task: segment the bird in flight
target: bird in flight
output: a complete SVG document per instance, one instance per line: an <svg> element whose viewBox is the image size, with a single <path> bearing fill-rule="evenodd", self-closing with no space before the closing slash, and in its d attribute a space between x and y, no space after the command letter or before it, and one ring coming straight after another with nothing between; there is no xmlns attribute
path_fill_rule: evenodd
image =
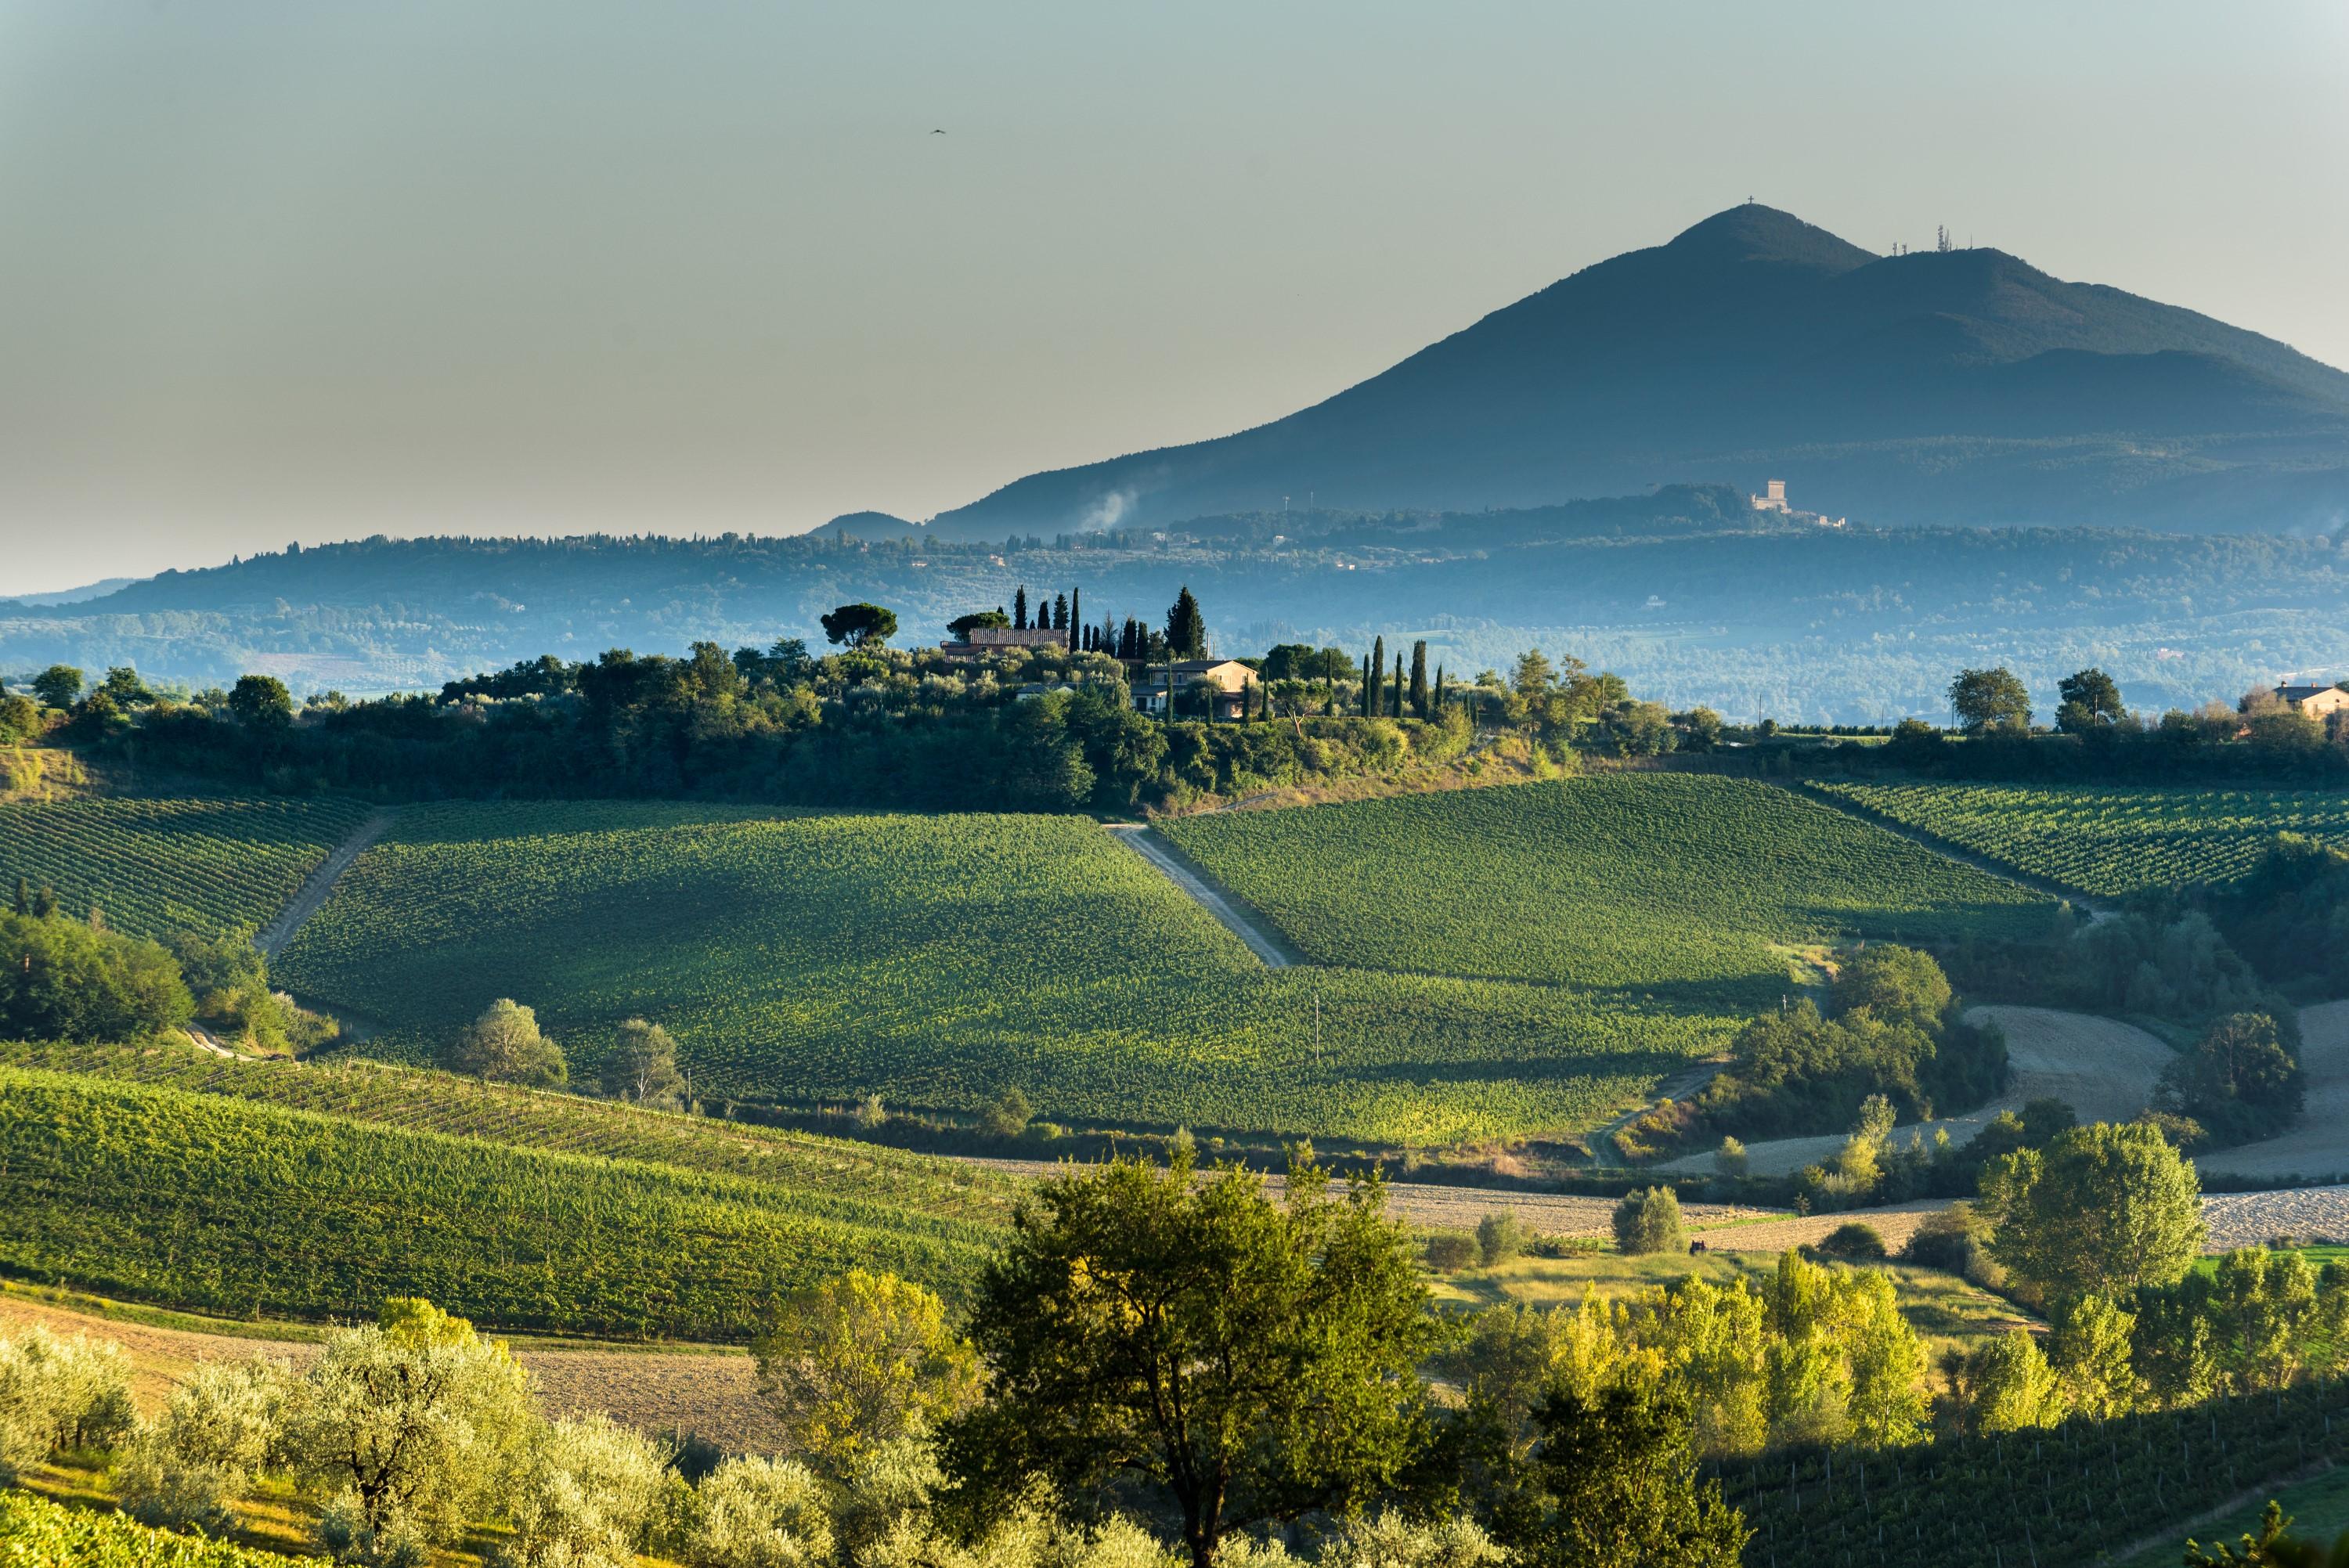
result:
<svg viewBox="0 0 2349 1568"><path fill-rule="evenodd" d="M947 133L941 129L935 128L930 134L938 135L942 135Z"/></svg>

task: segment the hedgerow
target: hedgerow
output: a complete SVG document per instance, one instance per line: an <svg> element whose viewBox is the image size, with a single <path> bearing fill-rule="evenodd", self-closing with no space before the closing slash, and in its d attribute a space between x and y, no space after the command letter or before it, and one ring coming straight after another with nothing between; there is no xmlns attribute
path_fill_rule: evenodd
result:
<svg viewBox="0 0 2349 1568"><path fill-rule="evenodd" d="M323 1564L324 1559L295 1558L193 1535L150 1529L119 1514L71 1509L24 1492L0 1491L0 1563L10 1568L296 1568L305 1563Z"/></svg>

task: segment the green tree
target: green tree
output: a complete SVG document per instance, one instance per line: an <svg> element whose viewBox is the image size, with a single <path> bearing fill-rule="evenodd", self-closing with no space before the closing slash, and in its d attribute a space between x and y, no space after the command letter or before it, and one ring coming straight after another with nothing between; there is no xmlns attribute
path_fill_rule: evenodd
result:
<svg viewBox="0 0 2349 1568"><path fill-rule="evenodd" d="M2305 1101L2304 1076L2299 1061L2286 1046L2273 1016L2245 1011L2222 1017L2207 1029L2193 1049L2165 1066L2155 1093L2156 1109L2192 1118L2221 1142L2239 1142L2274 1134L2301 1114Z"/></svg>
<svg viewBox="0 0 2349 1568"><path fill-rule="evenodd" d="M255 728L279 727L291 722L294 707L290 693L282 680L267 675L247 674L240 676L229 694L228 706L233 715L242 723Z"/></svg>
<svg viewBox="0 0 2349 1568"><path fill-rule="evenodd" d="M1033 1107L1028 1097L1015 1085L1007 1088L981 1110L980 1130L988 1137L999 1139L1016 1138L1025 1131L1033 1118Z"/></svg>
<svg viewBox="0 0 2349 1568"><path fill-rule="evenodd" d="M1170 655L1175 659L1196 659L1206 656L1207 630L1199 603L1187 585L1183 585L1167 615L1164 636Z"/></svg>
<svg viewBox="0 0 2349 1568"><path fill-rule="evenodd" d="M1527 1568L1587 1568L1599 1564L1671 1564L1675 1568L1735 1568L1750 1533L1740 1512L1723 1502L1718 1480L1698 1482L1688 1397L1674 1387L1620 1376L1588 1396L1563 1388L1554 1390L1535 1418L1539 1436L1533 1466L1548 1501L1543 1520L1518 1542Z"/></svg>
<svg viewBox="0 0 2349 1568"><path fill-rule="evenodd" d="M186 1025L194 1015L194 1002L171 955L157 944L42 914L44 905L54 911L54 895L45 889L33 898L34 915L0 914L0 1038L125 1042Z"/></svg>
<svg viewBox="0 0 2349 1568"><path fill-rule="evenodd" d="M1839 1016L1865 1006L1881 1022L1937 1028L1948 1013L1954 995L1945 974L1930 954L1910 947L1876 943L1841 960L1830 989L1831 1007Z"/></svg>
<svg viewBox="0 0 2349 1568"><path fill-rule="evenodd" d="M1426 641L1415 640L1413 646L1407 691L1409 707L1413 716L1423 720L1431 716L1431 700Z"/></svg>
<svg viewBox="0 0 2349 1568"><path fill-rule="evenodd" d="M1658 1186L1627 1193L1613 1212L1613 1225L1619 1250L1630 1255L1680 1251L1684 1246L1682 1215L1676 1193L1671 1187Z"/></svg>
<svg viewBox="0 0 2349 1568"><path fill-rule="evenodd" d="M533 1009L508 998L499 998L443 1048L440 1064L444 1069L489 1081L502 1081L534 1087L558 1087L567 1080L567 1067L560 1047L540 1031Z"/></svg>
<svg viewBox="0 0 2349 1568"><path fill-rule="evenodd" d="M878 1445L925 1435L973 1405L980 1389L977 1360L969 1343L949 1329L942 1300L917 1284L860 1269L792 1295L775 1324L754 1345L761 1394L778 1412L792 1449L828 1473L840 1475Z"/></svg>
<svg viewBox="0 0 2349 1568"><path fill-rule="evenodd" d="M819 617L828 640L834 645L844 645L852 648L884 645L898 628L895 613L879 605L861 602L841 605Z"/></svg>
<svg viewBox="0 0 2349 1568"><path fill-rule="evenodd" d="M34 676L29 683L35 696L45 708L68 709L79 699L84 684L84 672L77 667L57 664L53 665Z"/></svg>
<svg viewBox="0 0 2349 1568"><path fill-rule="evenodd" d="M2116 681L2099 668L2088 668L2065 677L2059 683L2058 728L2065 733L2082 734L2112 727L2127 713Z"/></svg>
<svg viewBox="0 0 2349 1568"><path fill-rule="evenodd" d="M2050 1427L2061 1420L2065 1411L2057 1377L2029 1332L2018 1327L1969 1352L1952 1348L1944 1362L1959 1425L1971 1436Z"/></svg>
<svg viewBox="0 0 2349 1568"><path fill-rule="evenodd" d="M2010 670L2001 667L1987 670L1965 669L1952 681L1947 696L1962 728L1971 735L1992 730L2023 730L2028 727L2032 717L2027 688Z"/></svg>
<svg viewBox="0 0 2349 1568"><path fill-rule="evenodd" d="M132 706L150 703L154 699L132 666L109 666L105 679L98 689L110 697L118 706L126 709Z"/></svg>
<svg viewBox="0 0 2349 1568"><path fill-rule="evenodd" d="M677 1043L664 1027L642 1018L628 1018L619 1026L616 1041L602 1063L600 1076L602 1090L608 1098L631 1099L640 1104L672 1107L679 1103L685 1083L677 1065Z"/></svg>
<svg viewBox="0 0 2349 1568"><path fill-rule="evenodd" d="M1979 1210L1994 1226L1988 1251L2015 1278L2058 1303L2086 1293L2113 1297L2138 1284L2167 1285L2185 1274L2199 1255L2204 1233L2195 1170L2151 1126L2099 1124L2061 1132L2044 1150L2026 1149L1993 1161L1983 1170Z"/></svg>
<svg viewBox="0 0 2349 1568"><path fill-rule="evenodd" d="M2184 1568L2335 1568L2349 1562L2349 1532L2343 1532L2328 1551L2319 1543L2302 1541L2288 1532L2292 1521L2282 1513L2280 1503L2271 1498L2263 1510L2261 1531L2256 1537L2248 1532L2239 1536L2239 1548L2215 1542L2207 1549L2191 1537L2185 1545Z"/></svg>
<svg viewBox="0 0 2349 1568"><path fill-rule="evenodd" d="M1374 637L1373 648L1369 661L1365 717L1380 717L1385 712L1386 694L1386 669L1383 639L1382 635Z"/></svg>
<svg viewBox="0 0 2349 1568"><path fill-rule="evenodd" d="M304 1490L327 1504L319 1522L320 1539L339 1560L397 1561L426 1544L452 1541L467 1521L491 1514L518 1473L533 1425L526 1375L501 1343L481 1341L466 1320L446 1315L424 1302L387 1301L376 1326L331 1333L322 1354L286 1402L284 1445Z"/></svg>
<svg viewBox="0 0 2349 1568"><path fill-rule="evenodd" d="M1556 669L1539 647L1534 647L1521 654L1515 662L1509 681L1510 687L1517 696L1529 701L1541 697L1550 691L1557 679Z"/></svg>
<svg viewBox="0 0 2349 1568"><path fill-rule="evenodd" d="M967 641L971 631L983 628L1003 628L1009 625L1009 618L1000 608L968 614L958 616L948 622L947 629L958 639Z"/></svg>
<svg viewBox="0 0 2349 1568"><path fill-rule="evenodd" d="M2101 1420L2125 1416L2142 1407L2145 1390L2133 1365L2131 1346L2137 1318L2100 1295L2090 1295L2075 1298L2059 1313L2048 1339L2046 1356L2068 1406L2076 1412Z"/></svg>
<svg viewBox="0 0 2349 1568"><path fill-rule="evenodd" d="M1384 1212L1382 1186L1373 1178L1333 1197L1324 1174L1309 1163L1292 1164L1285 1202L1269 1201L1258 1178L1233 1168L1203 1183L1180 1159L1165 1169L1129 1161L1044 1181L1016 1213L1006 1251L981 1273L968 1329L991 1377L988 1402L946 1429L949 1468L981 1496L1011 1497L1036 1476L1083 1492L1122 1475L1139 1478L1171 1495L1195 1568L1211 1565L1226 1533L1249 1523L1353 1503L1394 1480L1428 1440L1425 1391L1416 1371L1439 1339L1408 1236Z"/></svg>

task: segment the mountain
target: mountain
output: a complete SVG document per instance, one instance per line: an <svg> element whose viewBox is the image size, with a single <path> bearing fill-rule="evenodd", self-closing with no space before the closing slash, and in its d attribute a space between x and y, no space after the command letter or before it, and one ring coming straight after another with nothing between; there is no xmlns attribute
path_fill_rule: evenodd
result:
<svg viewBox="0 0 2349 1568"><path fill-rule="evenodd" d="M1215 513L1277 509L1287 495L1356 510L1526 507L1691 481L1760 489L1764 479L1786 479L1795 505L1884 523L2102 523L2197 531L2327 529L2349 514L2349 377L2263 336L2106 286L2065 283L1994 248L1878 256L1783 211L1750 203L1707 219L1662 245L1618 256L1573 274L1310 408L1240 434L1028 477L932 521L933 535L980 539L1161 523Z"/></svg>

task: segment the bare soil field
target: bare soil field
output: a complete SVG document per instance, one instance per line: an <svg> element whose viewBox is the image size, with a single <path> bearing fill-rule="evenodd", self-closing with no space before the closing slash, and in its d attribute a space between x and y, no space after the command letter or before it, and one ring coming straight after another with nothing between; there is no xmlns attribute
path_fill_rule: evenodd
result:
<svg viewBox="0 0 2349 1568"><path fill-rule="evenodd" d="M714 1349L694 1352L536 1346L523 1340L514 1345L515 1357L533 1374L543 1412L558 1417L599 1410L628 1427L663 1436L696 1431L730 1451L765 1451L775 1447L774 1421L755 1394L755 1364L746 1353ZM133 1395L142 1410L153 1412L198 1363L278 1356L304 1367L320 1353L316 1342L266 1339L150 1326L92 1314L11 1292L0 1295L0 1334L38 1322L62 1336L81 1332L121 1344L133 1360Z"/></svg>
<svg viewBox="0 0 2349 1568"><path fill-rule="evenodd" d="M1995 1023L2006 1035L2011 1064L2010 1087L2002 1098L1965 1116L1897 1128L1894 1140L1904 1143L1912 1132L1929 1139L1944 1129L1954 1141L1968 1141L2002 1111L2017 1110L2030 1099L2053 1097L2072 1106L2083 1122L2131 1119L2145 1109L2158 1073L2177 1054L2142 1028L2107 1018L2042 1008L1997 1006L1969 1009L1968 1021ZM1756 1175L1782 1176L1832 1159L1847 1140L1841 1133L1752 1143L1748 1147L1749 1168ZM1711 1170L1711 1154L1685 1156L1658 1168L1681 1172Z"/></svg>
<svg viewBox="0 0 2349 1568"><path fill-rule="evenodd" d="M2205 1155L2196 1161L2203 1171L2266 1179L2295 1177L2320 1182L2349 1174L2349 1001L2325 1003L2302 1009L2299 1017L2303 1037L2301 1056L2308 1088L2305 1113L2295 1126L2279 1137ZM2349 1211L2325 1218L2331 1234L2349 1234Z"/></svg>

